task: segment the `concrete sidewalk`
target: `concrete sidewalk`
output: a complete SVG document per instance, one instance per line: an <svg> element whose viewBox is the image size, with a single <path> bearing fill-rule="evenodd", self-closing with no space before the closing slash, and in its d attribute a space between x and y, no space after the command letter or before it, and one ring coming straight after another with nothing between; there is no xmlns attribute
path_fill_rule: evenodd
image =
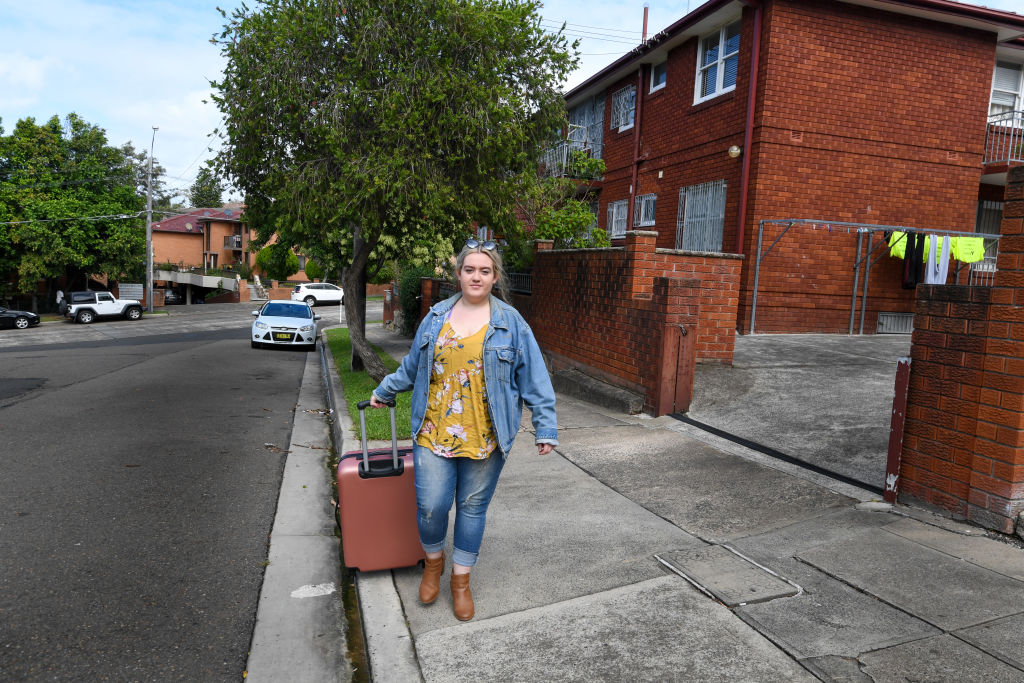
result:
<svg viewBox="0 0 1024 683"><path fill-rule="evenodd" d="M560 395L558 405L561 445L550 456L537 457L530 434L522 433L509 459L491 507L481 559L472 576L477 616L467 623L455 621L446 589L431 607L418 604L418 568L358 575L358 588L374 681L595 681L629 680L728 681L903 681L1024 680L1024 550L922 510L871 503L871 493L772 459L672 419L617 414ZM371 325L368 338L399 358L410 342Z"/></svg>

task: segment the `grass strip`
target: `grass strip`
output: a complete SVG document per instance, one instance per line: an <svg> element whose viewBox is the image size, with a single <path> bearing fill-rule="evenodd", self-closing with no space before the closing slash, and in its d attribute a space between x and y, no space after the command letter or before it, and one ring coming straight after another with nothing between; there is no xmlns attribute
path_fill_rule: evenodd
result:
<svg viewBox="0 0 1024 683"><path fill-rule="evenodd" d="M349 368L349 360L351 356L351 345L348 328L337 328L326 331L326 338L335 362L338 374L343 388L348 411L357 434L359 429L358 402L369 399L377 384L365 371L352 372ZM366 409L367 440L383 440L390 441L390 423L388 410ZM396 411L396 424L399 439L409 439L411 430L411 392L404 392L398 395ZM388 369L393 372L398 366L398 362L374 345L374 350Z"/></svg>

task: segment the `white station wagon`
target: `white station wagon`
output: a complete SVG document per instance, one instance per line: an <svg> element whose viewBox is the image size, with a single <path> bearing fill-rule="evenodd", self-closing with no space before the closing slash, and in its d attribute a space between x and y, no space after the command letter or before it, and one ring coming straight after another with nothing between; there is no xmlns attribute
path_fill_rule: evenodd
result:
<svg viewBox="0 0 1024 683"><path fill-rule="evenodd" d="M306 283L295 286L290 295L291 301L302 301L311 307L321 303L344 303L344 292L342 288L332 284L326 283Z"/></svg>

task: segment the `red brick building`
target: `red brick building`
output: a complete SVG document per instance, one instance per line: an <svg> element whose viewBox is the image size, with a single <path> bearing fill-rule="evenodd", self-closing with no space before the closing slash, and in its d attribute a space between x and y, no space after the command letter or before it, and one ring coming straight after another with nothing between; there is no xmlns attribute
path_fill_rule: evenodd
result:
<svg viewBox="0 0 1024 683"><path fill-rule="evenodd" d="M628 230L656 231L658 249L744 254L735 328L749 332L761 221L809 219L805 222L763 224L763 249L779 238L760 263L755 327L758 332L845 332L851 319L851 295L859 242L870 233L874 247L868 287L865 332L875 332L879 313L913 312L913 292L900 288L903 261L882 254L882 231L860 231L843 223L912 227L927 230L998 233L1008 166L1024 161L1024 83L1024 16L946 0L710 0L566 94L570 124L568 145L602 156L608 168L592 199L598 222L620 246Z"/></svg>

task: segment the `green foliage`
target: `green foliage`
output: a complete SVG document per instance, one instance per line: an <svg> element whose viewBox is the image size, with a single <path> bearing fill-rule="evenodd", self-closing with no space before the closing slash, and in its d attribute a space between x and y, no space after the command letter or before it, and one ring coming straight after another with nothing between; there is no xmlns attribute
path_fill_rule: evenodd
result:
<svg viewBox="0 0 1024 683"><path fill-rule="evenodd" d="M286 246L280 243L276 243L265 247L258 252L256 260L256 266L274 280L284 281L299 271L299 264L298 257Z"/></svg>
<svg viewBox="0 0 1024 683"><path fill-rule="evenodd" d="M532 264L532 241L538 239L552 239L555 249L608 247L610 243L606 231L597 227L596 220L586 200L587 186L579 183L578 179L601 177L605 171L605 163L600 159L592 159L582 152L576 151L571 155L566 177L541 177L531 172L525 172L518 177L519 190L515 212L504 214L496 226L505 236L508 245L503 253L508 270L528 270Z"/></svg>
<svg viewBox="0 0 1024 683"><path fill-rule="evenodd" d="M420 309L421 277L433 277L435 268L419 265L409 264L402 268L399 280L399 289L398 293L400 308L402 312L402 333L406 335L412 335L415 331L419 316Z"/></svg>
<svg viewBox="0 0 1024 683"><path fill-rule="evenodd" d="M202 167L198 173L196 179L189 189L189 199L192 207L217 208L223 205L222 197L224 189L222 185L209 167Z"/></svg>
<svg viewBox="0 0 1024 683"><path fill-rule="evenodd" d="M335 361L341 384L345 390L345 398L349 414L358 429L359 421L356 403L368 399L378 384L364 372L351 372L347 360L351 355L351 345L348 328L336 328L326 331L326 339ZM389 411L385 409L367 409L366 417L368 440L390 440L390 422ZM397 433L398 439L409 439L411 434L411 392L403 392L397 396L396 417ZM398 368L398 362L374 346L375 351L390 372Z"/></svg>
<svg viewBox="0 0 1024 683"><path fill-rule="evenodd" d="M510 180L535 165L552 132L565 123L564 102L558 88L577 63L563 34L542 28L538 0L511 3L500 0L353 0L342 5L332 0L282 0L235 10L217 39L227 63L214 98L224 115L217 169L246 195L246 216L264 241L274 232L326 266L350 266L357 271L399 258L431 263L451 252L454 239L474 220L489 224L491 216L513 210L516 185Z"/></svg>
<svg viewBox="0 0 1024 683"><path fill-rule="evenodd" d="M251 280L253 269L248 263L241 262L232 265L233 270L244 280Z"/></svg>
<svg viewBox="0 0 1024 683"><path fill-rule="evenodd" d="M382 262L381 266L368 280L369 284L380 285L387 284L395 281L397 270L395 262Z"/></svg>
<svg viewBox="0 0 1024 683"><path fill-rule="evenodd" d="M311 280L318 280L323 278L324 270L315 260L308 260L304 271L307 277Z"/></svg>
<svg viewBox="0 0 1024 683"><path fill-rule="evenodd" d="M143 217L138 215L145 207L144 197L139 190L141 156L128 146L119 148L108 145L104 130L71 113L63 124L56 115L41 125L31 118L21 119L8 136L0 135L0 223L18 222L0 227L0 282L15 281L18 292L34 292L37 280L67 275L72 283L83 283L87 275L106 275L115 280L140 281L144 273L145 234ZM91 218L101 216L117 216L113 218Z"/></svg>

